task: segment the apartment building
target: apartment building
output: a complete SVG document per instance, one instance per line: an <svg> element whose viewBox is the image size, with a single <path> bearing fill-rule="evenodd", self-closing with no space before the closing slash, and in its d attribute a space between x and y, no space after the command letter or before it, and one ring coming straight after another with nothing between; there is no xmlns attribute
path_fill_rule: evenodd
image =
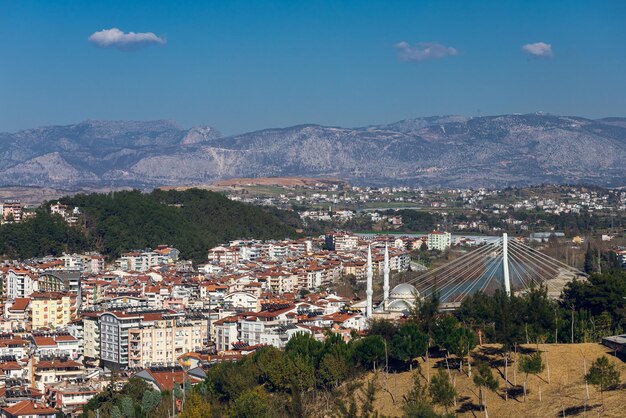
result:
<svg viewBox="0 0 626 418"><path fill-rule="evenodd" d="M100 392L99 388L95 386L91 386L83 384L67 384L52 387L50 388L47 395L47 399L51 407L59 409L66 416L81 410L90 400Z"/></svg>
<svg viewBox="0 0 626 418"><path fill-rule="evenodd" d="M100 359L103 366L112 369L119 369L128 367L129 343L129 329L140 327L143 317L141 313L125 312L106 312L99 315L100 341Z"/></svg>
<svg viewBox="0 0 626 418"><path fill-rule="evenodd" d="M16 299L8 301L4 308L4 319L10 321L15 321L18 323L26 323L30 316L30 312L31 298L16 298Z"/></svg>
<svg viewBox="0 0 626 418"><path fill-rule="evenodd" d="M116 264L119 269L123 271L129 271L144 272L152 268L157 266L174 262L178 260L179 252L177 249L165 246L159 246L155 251L135 251L122 254L120 258L116 260Z"/></svg>
<svg viewBox="0 0 626 418"><path fill-rule="evenodd" d="M23 213L23 207L22 203L18 200L7 200L0 206L2 218L1 220L8 221L12 221L17 223L21 222Z"/></svg>
<svg viewBox="0 0 626 418"><path fill-rule="evenodd" d="M238 248L219 246L214 248L213 248L208 251L208 261L212 263L231 265L235 265L239 263L241 256L240 250Z"/></svg>
<svg viewBox="0 0 626 418"><path fill-rule="evenodd" d="M261 344L263 335L282 325L294 324L296 321L296 307L293 305L288 305L284 306L277 306L260 312L250 313L245 313L239 321L240 335L240 340L250 346Z"/></svg>
<svg viewBox="0 0 626 418"><path fill-rule="evenodd" d="M77 359L83 352L82 341L67 333L60 333L50 334L42 333L40 334L34 334L32 338L33 342L33 351L35 355L55 358L66 357L73 359Z"/></svg>
<svg viewBox="0 0 626 418"><path fill-rule="evenodd" d="M146 314L140 327L129 329L129 346L128 367L146 367L150 365L175 363L178 357L188 352L200 350L204 348L207 337L208 324L206 318L200 316L193 318L185 317L182 313L169 315L159 314Z"/></svg>
<svg viewBox="0 0 626 418"><path fill-rule="evenodd" d="M30 342L22 338L11 333L0 333L0 357L8 358L12 357L21 359L26 357L30 351Z"/></svg>
<svg viewBox="0 0 626 418"><path fill-rule="evenodd" d="M6 293L7 299L12 300L19 298L24 298L28 297L32 294L34 286L34 280L31 272L23 269L9 269L9 270L6 276Z"/></svg>
<svg viewBox="0 0 626 418"><path fill-rule="evenodd" d="M231 315L213 322L212 327L213 328L215 345L218 352L228 350L232 348L232 344L237 342L239 339L239 315Z"/></svg>
<svg viewBox="0 0 626 418"><path fill-rule="evenodd" d="M429 250L435 250L444 251L451 246L451 234L448 232L434 231L428 234L427 245Z"/></svg>
<svg viewBox="0 0 626 418"><path fill-rule="evenodd" d="M99 318L97 313L82 313L83 325L84 344L83 349L84 356L87 361L96 361L100 359L100 333Z"/></svg>
<svg viewBox="0 0 626 418"><path fill-rule="evenodd" d="M50 328L57 328L62 327L68 324L76 318L76 300L74 296L67 293L53 292L36 292L31 294L31 320L33 329Z"/></svg>
<svg viewBox="0 0 626 418"><path fill-rule="evenodd" d="M1 416L5 418L16 418L20 417L29 418L55 418L62 412L51 407L42 402L38 402L33 400L24 400L10 406L5 406L0 409Z"/></svg>
<svg viewBox="0 0 626 418"><path fill-rule="evenodd" d="M49 385L61 382L66 382L77 383L84 377L85 369L83 365L73 360L54 358L52 359L43 359L40 361L34 363L34 386L41 391L45 390L46 385Z"/></svg>

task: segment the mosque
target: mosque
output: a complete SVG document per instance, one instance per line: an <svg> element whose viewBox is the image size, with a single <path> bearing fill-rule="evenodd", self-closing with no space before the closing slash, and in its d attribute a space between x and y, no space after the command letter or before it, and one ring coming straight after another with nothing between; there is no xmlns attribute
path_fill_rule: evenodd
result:
<svg viewBox="0 0 626 418"><path fill-rule="evenodd" d="M389 277L390 279L390 267L388 245L385 246L383 276L383 301L374 308L373 299L373 274L371 244L368 248L367 263L367 278L366 299L365 303L361 302L354 306L358 308L365 308L365 314L366 318L384 319L394 319L408 314L415 305L416 298L420 296L418 291L413 285L406 283L399 284L390 290Z"/></svg>

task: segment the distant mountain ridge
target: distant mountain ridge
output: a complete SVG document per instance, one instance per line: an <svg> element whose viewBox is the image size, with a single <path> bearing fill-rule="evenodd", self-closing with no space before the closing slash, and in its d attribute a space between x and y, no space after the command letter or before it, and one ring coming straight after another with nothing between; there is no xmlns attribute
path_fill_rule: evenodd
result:
<svg viewBox="0 0 626 418"><path fill-rule="evenodd" d="M467 117L455 116L415 118L389 124L355 128L328 127L314 124L264 130L226 137L213 128L204 126L184 130L171 121L86 121L73 125L44 127L0 134L0 185L42 186L67 188L82 187L129 186L147 188L166 185L190 185L237 177L299 176L340 178L357 184L380 185L411 185L451 187L497 187L546 183L581 183L605 186L626 186L626 118L587 119L580 117L538 114Z"/></svg>

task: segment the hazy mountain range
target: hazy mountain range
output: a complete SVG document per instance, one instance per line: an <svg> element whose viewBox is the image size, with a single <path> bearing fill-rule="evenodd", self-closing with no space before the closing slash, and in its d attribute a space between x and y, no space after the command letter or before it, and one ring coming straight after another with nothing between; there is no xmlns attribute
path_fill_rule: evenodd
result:
<svg viewBox="0 0 626 418"><path fill-rule="evenodd" d="M391 124L352 128L306 125L257 131L233 136L223 136L215 129L208 127L181 128L169 121L88 121L66 126L52 126L0 134L0 185L43 186L63 188L121 186L144 187L199 184L233 177L308 176L336 177L356 184L493 187L547 183L579 183L610 186L626 186L626 118L589 119L578 117L536 114L468 118L453 116L410 119Z"/></svg>

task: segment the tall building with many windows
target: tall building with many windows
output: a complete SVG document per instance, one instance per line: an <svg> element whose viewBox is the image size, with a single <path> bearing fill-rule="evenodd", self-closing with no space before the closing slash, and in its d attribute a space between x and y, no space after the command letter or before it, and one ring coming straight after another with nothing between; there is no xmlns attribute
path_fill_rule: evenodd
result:
<svg viewBox="0 0 626 418"><path fill-rule="evenodd" d="M435 250L444 251L449 248L450 248L451 244L451 234L448 232L432 231L428 236L427 245L429 250Z"/></svg>

